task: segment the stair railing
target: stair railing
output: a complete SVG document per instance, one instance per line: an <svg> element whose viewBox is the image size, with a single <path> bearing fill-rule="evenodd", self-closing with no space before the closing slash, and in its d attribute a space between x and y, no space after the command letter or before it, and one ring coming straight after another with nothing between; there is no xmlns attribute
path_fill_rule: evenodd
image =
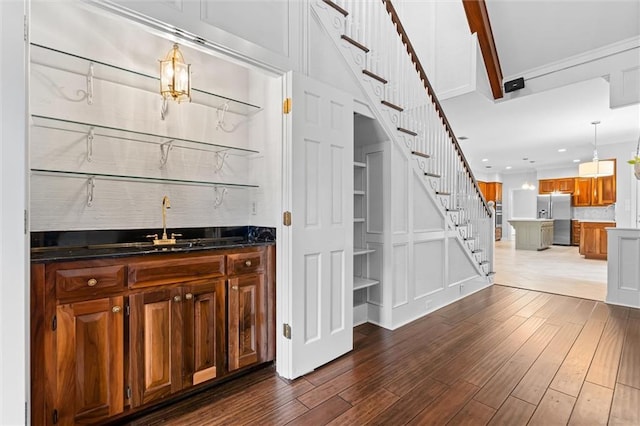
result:
<svg viewBox="0 0 640 426"><path fill-rule="evenodd" d="M478 259L479 263L492 263L492 250L494 237L491 233L493 213L481 192L449 122L411 42L390 0L373 1L353 0L323 0L344 15L344 38L366 52L363 72L383 82L382 103L401 112L397 124L398 131L414 136L411 149L414 153L429 155L426 161L422 155L418 160L426 175L437 180L436 193L449 197L449 211L456 211L454 219L458 227L465 227L464 237L473 253L485 252Z"/></svg>

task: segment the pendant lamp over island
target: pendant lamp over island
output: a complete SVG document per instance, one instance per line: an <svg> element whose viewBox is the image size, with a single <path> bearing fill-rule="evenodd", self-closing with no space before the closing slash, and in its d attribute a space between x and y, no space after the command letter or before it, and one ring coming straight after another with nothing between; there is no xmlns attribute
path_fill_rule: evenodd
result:
<svg viewBox="0 0 640 426"><path fill-rule="evenodd" d="M594 147L593 158L591 162L583 163L579 164L579 177L596 177L612 176L614 173L615 166L613 161L608 160L600 161L598 157L597 146L597 126L601 121L595 121L590 124L594 125Z"/></svg>

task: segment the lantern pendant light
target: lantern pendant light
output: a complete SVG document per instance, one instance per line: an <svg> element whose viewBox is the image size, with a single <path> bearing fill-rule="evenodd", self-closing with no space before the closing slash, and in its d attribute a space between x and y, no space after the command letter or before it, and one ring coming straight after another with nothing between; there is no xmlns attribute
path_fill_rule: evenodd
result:
<svg viewBox="0 0 640 426"><path fill-rule="evenodd" d="M164 100L171 98L178 102L186 100L191 101L191 85L190 64L185 63L182 53L180 52L178 44L174 44L172 49L168 52L164 60L160 60L160 92Z"/></svg>

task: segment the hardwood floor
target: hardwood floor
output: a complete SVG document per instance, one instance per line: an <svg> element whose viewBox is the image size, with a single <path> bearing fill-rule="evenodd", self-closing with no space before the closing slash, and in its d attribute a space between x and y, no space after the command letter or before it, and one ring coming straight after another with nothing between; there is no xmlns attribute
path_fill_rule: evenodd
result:
<svg viewBox="0 0 640 426"><path fill-rule="evenodd" d="M586 259L578 253L578 247L572 246L552 246L544 251L515 250L515 242L511 240L503 240L495 243L495 283L516 287L595 300L604 301L606 294L607 272L607 262L603 260Z"/></svg>
<svg viewBox="0 0 640 426"><path fill-rule="evenodd" d="M135 425L208 425L229 424L318 425L365 424L388 425L527 425L640 425L640 310L608 305L601 302L494 285L392 332L367 323L354 329L354 351L293 382L281 379L268 367L131 423Z"/></svg>

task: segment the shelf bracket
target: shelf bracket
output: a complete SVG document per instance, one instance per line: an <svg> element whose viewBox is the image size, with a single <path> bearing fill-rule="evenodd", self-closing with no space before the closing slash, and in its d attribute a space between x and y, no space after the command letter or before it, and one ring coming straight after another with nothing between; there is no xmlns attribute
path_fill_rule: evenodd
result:
<svg viewBox="0 0 640 426"><path fill-rule="evenodd" d="M216 186L214 189L215 196L214 201L214 208L218 208L223 202L225 196L228 191L228 189L224 187L220 188Z"/></svg>
<svg viewBox="0 0 640 426"><path fill-rule="evenodd" d="M216 173L220 171L223 167L228 155L227 151L223 153L217 152L215 154L215 166L214 170Z"/></svg>
<svg viewBox="0 0 640 426"><path fill-rule="evenodd" d="M94 133L94 129L92 126L86 136L86 158L88 162L92 162L93 156L93 149Z"/></svg>
<svg viewBox="0 0 640 426"><path fill-rule="evenodd" d="M169 141L165 142L160 145L161 153L160 168L163 168L166 164L168 160L169 154L173 146L174 139Z"/></svg>
<svg viewBox="0 0 640 426"><path fill-rule="evenodd" d="M225 113L228 111L229 107L229 103L225 102L221 110L219 107L217 110L217 114L218 120L216 126L216 130L220 129L225 130L224 125L225 127L224 117L225 119Z"/></svg>
<svg viewBox="0 0 640 426"><path fill-rule="evenodd" d="M161 116L161 120L163 120L164 121L169 112L168 107L168 100L165 98L163 98L161 106L161 112L160 110Z"/></svg>
<svg viewBox="0 0 640 426"><path fill-rule="evenodd" d="M88 73L86 77L87 90L86 94L87 102L90 105L94 104L93 103L93 97L94 87L93 83L94 73L94 66L93 62L90 62L89 69Z"/></svg>
<svg viewBox="0 0 640 426"><path fill-rule="evenodd" d="M91 207L93 204L94 196L95 182L95 178L94 176L90 176L87 181L87 207Z"/></svg>

